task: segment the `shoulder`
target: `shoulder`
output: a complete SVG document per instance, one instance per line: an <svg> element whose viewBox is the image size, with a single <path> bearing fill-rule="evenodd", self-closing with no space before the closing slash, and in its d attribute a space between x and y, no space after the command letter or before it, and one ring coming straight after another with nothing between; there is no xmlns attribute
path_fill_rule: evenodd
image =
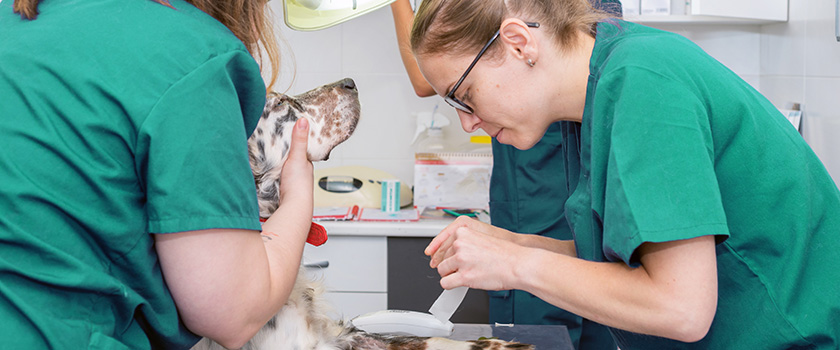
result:
<svg viewBox="0 0 840 350"><path fill-rule="evenodd" d="M182 59L194 56L199 60L203 56L232 51L247 51L244 45L229 29L212 17L185 1L179 0L170 0L172 7L165 6L150 0L121 0L129 3L131 13L113 20L113 24L121 37L131 41L128 45L135 45L153 51L169 50L178 53ZM120 11L114 17L119 17L126 11Z"/></svg>
<svg viewBox="0 0 840 350"><path fill-rule="evenodd" d="M617 20L607 22L603 22L598 25L598 32L591 62L592 75L602 75L612 71L632 68L664 73L670 71L683 71L690 67L695 68L699 65L707 65L715 61L698 46L683 36L673 33L629 22Z"/></svg>

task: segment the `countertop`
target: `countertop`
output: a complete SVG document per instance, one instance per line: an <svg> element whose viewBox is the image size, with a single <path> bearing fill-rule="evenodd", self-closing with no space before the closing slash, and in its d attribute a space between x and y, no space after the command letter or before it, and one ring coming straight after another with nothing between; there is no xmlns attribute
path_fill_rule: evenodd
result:
<svg viewBox="0 0 840 350"><path fill-rule="evenodd" d="M413 222L375 222L353 221L319 221L318 223L326 228L328 235L341 236L377 236L400 237L434 237L453 220L431 219L420 219L419 221Z"/></svg>
<svg viewBox="0 0 840 350"><path fill-rule="evenodd" d="M328 235L341 236L377 236L400 237L434 237L455 219L450 216L441 216L424 212L419 221L395 222L369 221L318 221L317 223L325 227L327 231Z"/></svg>

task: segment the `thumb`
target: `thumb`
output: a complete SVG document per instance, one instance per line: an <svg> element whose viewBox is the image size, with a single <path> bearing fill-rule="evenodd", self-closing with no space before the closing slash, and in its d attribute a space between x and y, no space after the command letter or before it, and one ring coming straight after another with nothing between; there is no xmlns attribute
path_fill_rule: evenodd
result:
<svg viewBox="0 0 840 350"><path fill-rule="evenodd" d="M289 159L300 159L307 160L307 148L309 128L309 121L305 118L300 118L296 123L293 130L289 153L288 156Z"/></svg>

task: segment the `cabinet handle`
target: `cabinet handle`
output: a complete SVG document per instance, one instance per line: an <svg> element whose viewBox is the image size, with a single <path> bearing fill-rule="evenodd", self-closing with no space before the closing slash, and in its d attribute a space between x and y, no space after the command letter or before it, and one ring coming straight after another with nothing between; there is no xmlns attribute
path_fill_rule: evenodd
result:
<svg viewBox="0 0 840 350"><path fill-rule="evenodd" d="M325 261L320 261L316 262L308 263L303 264L304 268L325 268L329 267L329 261L327 260L323 260Z"/></svg>

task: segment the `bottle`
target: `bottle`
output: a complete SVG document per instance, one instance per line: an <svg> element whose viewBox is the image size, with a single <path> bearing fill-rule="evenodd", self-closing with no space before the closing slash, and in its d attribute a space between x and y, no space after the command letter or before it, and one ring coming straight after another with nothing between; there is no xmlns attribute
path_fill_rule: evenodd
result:
<svg viewBox="0 0 840 350"><path fill-rule="evenodd" d="M445 140L443 128L451 123L448 118L440 113L432 112L422 112L417 114L417 127L414 138L412 142L415 146L415 153L428 153L441 152L445 150Z"/></svg>

